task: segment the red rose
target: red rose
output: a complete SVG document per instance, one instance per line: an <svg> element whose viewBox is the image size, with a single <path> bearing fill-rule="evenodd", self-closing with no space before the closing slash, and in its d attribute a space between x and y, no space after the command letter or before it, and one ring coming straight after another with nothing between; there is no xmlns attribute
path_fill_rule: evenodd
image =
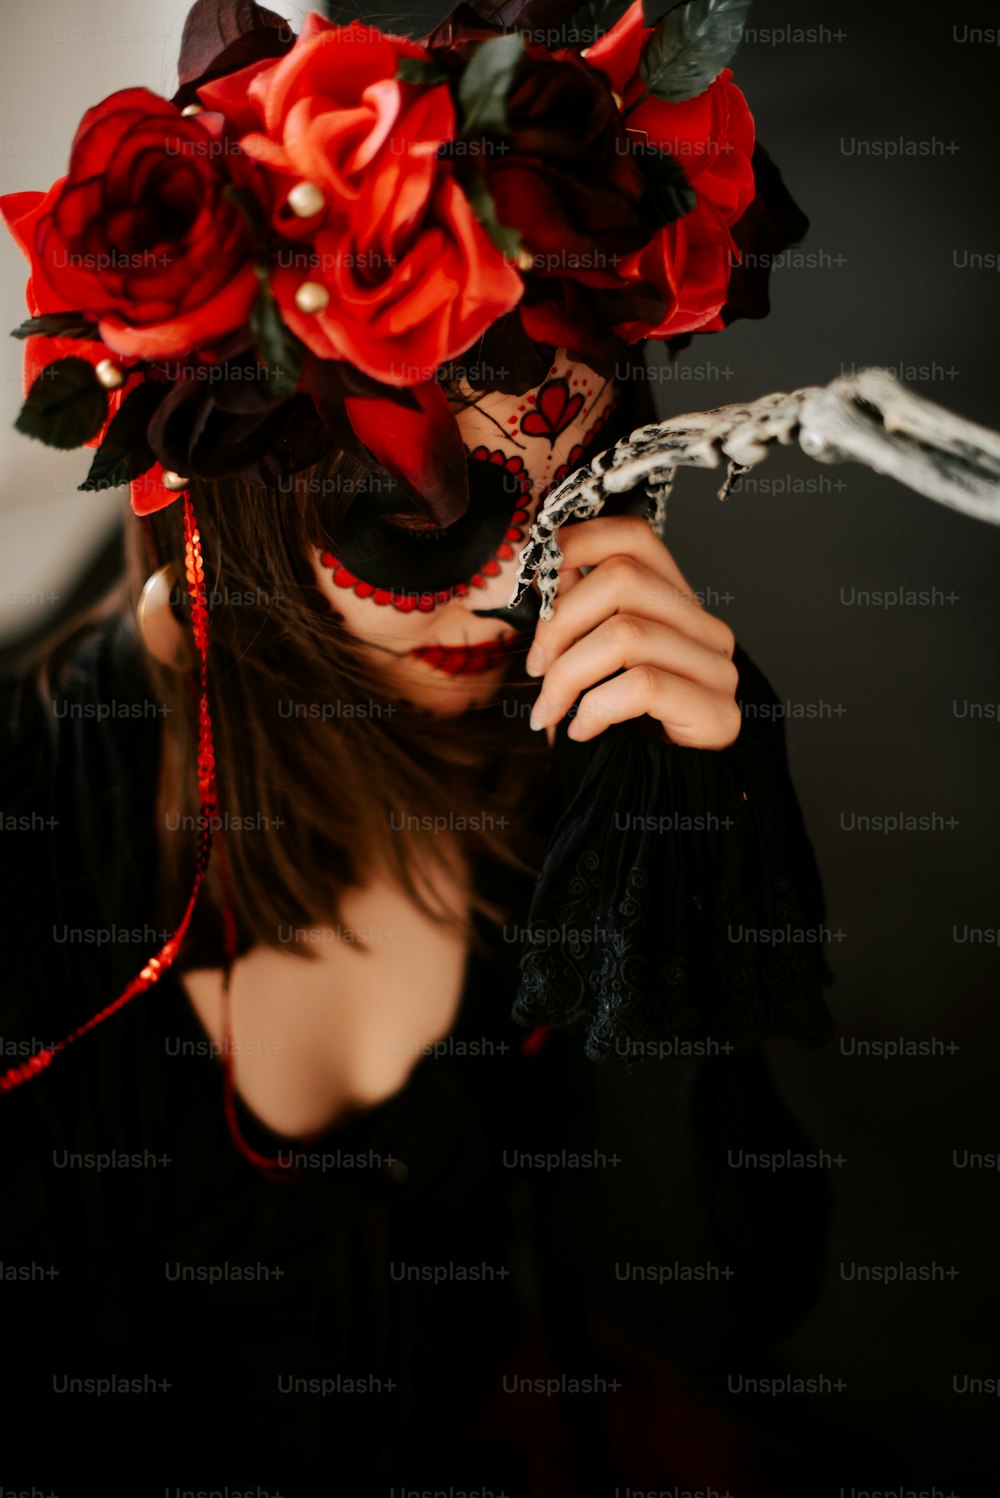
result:
<svg viewBox="0 0 1000 1498"><path fill-rule="evenodd" d="M275 202L274 225L287 241L305 238L309 246L278 248L270 284L285 323L321 359L346 359L369 375L394 385L414 385L433 378L438 365L466 351L487 327L517 304L524 290L520 276L484 231L438 148L455 137L454 110L447 87L401 83L394 77L400 57L427 58L418 44L356 21L343 28L311 12L293 49L280 61L266 60L202 86L198 95L209 108L220 110L240 137L240 147L271 175ZM315 214L300 218L288 206L288 192L305 181L323 194ZM295 297L304 282L319 283L329 300L315 312L302 312Z"/></svg>
<svg viewBox="0 0 1000 1498"><path fill-rule="evenodd" d="M608 329L623 320L641 317L654 299L659 315L665 310L649 286L638 291L630 257L647 243L656 230L643 205L645 181L606 79L568 48L554 52L524 39L515 77L505 101L506 128L501 135L481 134L459 144L455 170L463 170L462 146L473 146L472 163L486 182L499 222L521 234L521 247L535 258L518 313L526 335L538 343L566 347L571 356L588 363L610 353ZM468 64L491 33L463 27L460 41L441 51L428 44L436 62L446 62L456 56Z"/></svg>
<svg viewBox="0 0 1000 1498"><path fill-rule="evenodd" d="M84 115L73 142L68 175L17 217L15 234L30 259L29 306L34 312L74 310L93 318L107 348L124 357L159 358L190 352L238 329L248 320L258 284L251 264L248 237L242 215L223 195L229 179L218 163L224 151L219 122L203 115L182 117L173 105L144 88L132 88L114 94ZM17 194L22 206L29 195Z"/></svg>
<svg viewBox="0 0 1000 1498"><path fill-rule="evenodd" d="M22 374L25 397L46 366L66 357L79 357L96 366L110 356L107 346L95 339L32 335L25 340ZM36 191L13 193L0 197L0 210L11 234L31 264L34 229L39 217L50 210L66 179L58 179L47 194ZM72 311L55 289L33 276L29 276L25 291L27 310L31 316ZM108 425L120 406L128 385L124 383L120 388L108 393L108 417L101 430L84 445L96 448L103 439ZM128 360L118 360L129 380Z"/></svg>
<svg viewBox="0 0 1000 1498"><path fill-rule="evenodd" d="M655 284L663 293L669 310L661 323L623 322L615 330L630 342L649 337L658 339L695 331L719 331L725 326L719 314L726 300L733 261L740 256L730 231L755 198L755 184L751 161L754 145L754 122L741 90L731 82L732 70L726 67L698 97L673 104L647 96L638 69L642 49L654 28L644 25L641 0L637 0L615 25L585 52L587 63L603 72L623 99L623 116L638 153L647 145L667 152L679 162L697 195L697 207L677 221L658 230L647 247L620 261L621 273Z"/></svg>

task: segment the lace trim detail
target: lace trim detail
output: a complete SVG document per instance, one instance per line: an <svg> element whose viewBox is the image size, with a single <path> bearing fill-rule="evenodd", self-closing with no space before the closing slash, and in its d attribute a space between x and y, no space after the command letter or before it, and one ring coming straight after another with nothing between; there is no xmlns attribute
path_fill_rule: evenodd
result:
<svg viewBox="0 0 1000 1498"><path fill-rule="evenodd" d="M532 896L512 1018L519 1024L582 1032L587 1057L625 1062L672 1053L678 1040L687 1055L723 1055L781 1035L814 1047L828 1040L834 1026L821 989L835 979L820 941L825 913L821 880L788 769L782 730L750 719L727 751L688 750L641 732L634 721L617 725L583 746L557 742L572 788ZM767 681L738 645L735 654L746 696L764 702L777 698ZM648 826L710 830L649 833Z"/></svg>

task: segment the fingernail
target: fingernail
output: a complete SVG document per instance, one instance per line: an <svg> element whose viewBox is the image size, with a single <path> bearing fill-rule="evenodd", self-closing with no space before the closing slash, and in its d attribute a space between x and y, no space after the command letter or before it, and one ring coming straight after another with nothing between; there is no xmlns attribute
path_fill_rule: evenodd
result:
<svg viewBox="0 0 1000 1498"><path fill-rule="evenodd" d="M533 676L537 676L542 674L542 662L543 656L541 651L537 645L533 644L530 649L525 661L525 670L528 675Z"/></svg>
<svg viewBox="0 0 1000 1498"><path fill-rule="evenodd" d="M550 704L540 697L534 704L529 722L530 730L537 731L544 727L551 711Z"/></svg>

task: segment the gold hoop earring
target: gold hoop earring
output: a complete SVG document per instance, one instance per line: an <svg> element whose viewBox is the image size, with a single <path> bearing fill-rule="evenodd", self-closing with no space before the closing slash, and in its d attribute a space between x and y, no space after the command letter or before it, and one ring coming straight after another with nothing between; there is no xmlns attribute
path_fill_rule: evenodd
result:
<svg viewBox="0 0 1000 1498"><path fill-rule="evenodd" d="M176 586L176 576L173 564L167 563L151 574L144 584L136 609L136 620L145 648L157 661L176 670L192 669L195 663L191 640L188 632L171 611L171 596Z"/></svg>

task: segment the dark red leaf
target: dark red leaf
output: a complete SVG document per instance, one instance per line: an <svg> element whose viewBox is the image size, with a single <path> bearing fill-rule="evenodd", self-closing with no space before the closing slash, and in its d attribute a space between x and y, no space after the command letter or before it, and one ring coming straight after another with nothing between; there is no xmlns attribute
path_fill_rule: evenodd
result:
<svg viewBox="0 0 1000 1498"><path fill-rule="evenodd" d="M359 370L347 360L321 359L307 350L303 359L300 388L321 402L336 403L348 395L383 399L414 412L420 411L419 403L409 387L391 386Z"/></svg>
<svg viewBox="0 0 1000 1498"><path fill-rule="evenodd" d="M187 16L183 30L178 65L178 78L182 89L225 72L231 72L267 56L280 56L290 48L294 40L292 28L286 19L256 4L254 0L196 0Z"/></svg>
<svg viewBox="0 0 1000 1498"><path fill-rule="evenodd" d="M756 191L753 201L731 231L737 247L749 260L741 265L733 265L726 302L720 312L726 326L740 318L757 319L766 316L770 309L768 284L772 260L783 251L800 242L810 228L810 221L792 197L779 171L760 142L755 141L752 162Z"/></svg>

